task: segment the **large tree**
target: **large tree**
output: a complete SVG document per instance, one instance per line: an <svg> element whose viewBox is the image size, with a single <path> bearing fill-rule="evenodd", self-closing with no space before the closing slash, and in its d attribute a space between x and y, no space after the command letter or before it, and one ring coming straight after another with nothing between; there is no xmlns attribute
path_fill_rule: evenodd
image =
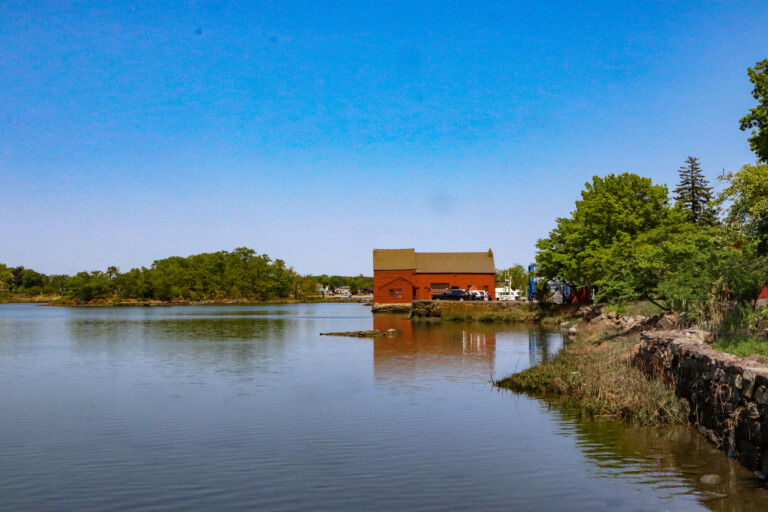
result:
<svg viewBox="0 0 768 512"><path fill-rule="evenodd" d="M666 222L679 221L669 206L667 186L653 184L651 180L631 173L624 173L619 175L610 174L602 178L595 175L591 183L586 183L581 200L576 202L576 207L570 218L558 218L556 227L547 238L537 241L537 253L538 275L548 278L560 278L576 285L593 285L603 277L610 247L617 241L631 239Z"/></svg>
<svg viewBox="0 0 768 512"><path fill-rule="evenodd" d="M742 132L752 128L749 140L751 148L762 162L768 162L768 59L756 63L755 68L748 68L748 73L751 81L754 85L752 95L759 102L755 108L750 109L750 113L740 120Z"/></svg>
<svg viewBox="0 0 768 512"><path fill-rule="evenodd" d="M760 252L768 256L768 164L760 165L753 165L747 164L738 172L729 172L719 178L729 185L720 195L720 201L731 202L726 221L729 226L747 236L754 241Z"/></svg>
<svg viewBox="0 0 768 512"><path fill-rule="evenodd" d="M674 198L686 213L688 221L693 224L706 225L712 225L716 223L716 211L713 205L712 189L704 176L699 163L699 159L689 155L683 167L678 170L680 181L674 192Z"/></svg>
<svg viewBox="0 0 768 512"><path fill-rule="evenodd" d="M696 226L685 222L663 226L642 234L635 239L617 243L611 249L605 277L599 282L600 296L617 305L640 299L646 299L679 312L685 311L691 319L709 320L714 312L731 301L736 304L745 305L756 299L768 276L768 265L765 258L757 254L754 247L738 234L719 226Z"/></svg>

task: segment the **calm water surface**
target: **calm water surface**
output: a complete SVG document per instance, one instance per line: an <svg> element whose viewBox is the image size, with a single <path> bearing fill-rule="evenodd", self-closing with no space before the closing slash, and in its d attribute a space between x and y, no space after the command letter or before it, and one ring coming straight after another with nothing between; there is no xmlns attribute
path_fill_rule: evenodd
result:
<svg viewBox="0 0 768 512"><path fill-rule="evenodd" d="M0 305L0 510L29 511L66 510L553 510L663 510L768 511L768 491L758 485L749 473L687 429L634 429L612 422L584 422L543 401L491 388L489 381L532 365L556 353L563 344L562 335L506 326L411 324L397 316L372 318L369 309L358 304L136 308L58 308L29 305ZM402 329L402 336L377 340L319 336L321 332L371 329ZM706 473L718 473L724 481L716 487L698 483Z"/></svg>

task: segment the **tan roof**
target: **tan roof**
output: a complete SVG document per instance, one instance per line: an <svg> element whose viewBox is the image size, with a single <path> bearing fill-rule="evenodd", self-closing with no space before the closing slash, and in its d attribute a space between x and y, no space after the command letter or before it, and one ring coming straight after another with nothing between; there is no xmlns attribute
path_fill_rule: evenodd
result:
<svg viewBox="0 0 768 512"><path fill-rule="evenodd" d="M373 256L374 270L399 270L414 269L419 273L495 273L495 264L492 251L478 252L432 253L419 253L412 249L374 249Z"/></svg>
<svg viewBox="0 0 768 512"><path fill-rule="evenodd" d="M374 270L405 270L416 269L415 249L373 249L373 266Z"/></svg>
<svg viewBox="0 0 768 512"><path fill-rule="evenodd" d="M492 251L483 252L432 253L416 253L417 269L417 273L495 273L495 265Z"/></svg>

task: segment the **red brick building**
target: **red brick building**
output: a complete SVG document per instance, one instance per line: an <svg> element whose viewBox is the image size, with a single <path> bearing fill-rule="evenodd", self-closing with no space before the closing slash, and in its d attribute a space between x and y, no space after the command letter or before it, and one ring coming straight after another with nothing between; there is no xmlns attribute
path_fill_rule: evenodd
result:
<svg viewBox="0 0 768 512"><path fill-rule="evenodd" d="M486 290L495 301L495 265L492 249L485 252L447 253L419 253L412 249L373 249L374 286L373 302L377 304L386 303L405 303L417 299L431 299L433 293L439 293L452 288Z"/></svg>

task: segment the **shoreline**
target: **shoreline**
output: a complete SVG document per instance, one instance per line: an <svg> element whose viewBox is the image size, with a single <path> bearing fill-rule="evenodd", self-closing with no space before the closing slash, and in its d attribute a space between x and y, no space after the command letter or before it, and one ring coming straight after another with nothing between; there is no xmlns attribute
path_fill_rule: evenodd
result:
<svg viewBox="0 0 768 512"><path fill-rule="evenodd" d="M635 426L658 427L665 425L685 425L696 430L713 445L754 473L758 480L768 481L768 366L758 358L742 358L711 348L714 336L704 331L678 329L668 316L652 317L645 322L637 322L631 319L601 314L591 319L582 314L578 326L568 329L569 339L555 358L493 382L494 387L528 395L559 404L579 417L596 420L605 418L618 419Z"/></svg>
<svg viewBox="0 0 768 512"><path fill-rule="evenodd" d="M297 304L336 303L340 304L349 303L357 303L368 304L371 299L363 298L357 298L345 299L339 298L308 300L280 300L258 301L234 299L224 300L184 301L129 301L97 300L86 302L63 300L58 297L54 298L17 299L0 301L0 304L40 304L53 307L160 307L183 306L212 305L244 305Z"/></svg>

